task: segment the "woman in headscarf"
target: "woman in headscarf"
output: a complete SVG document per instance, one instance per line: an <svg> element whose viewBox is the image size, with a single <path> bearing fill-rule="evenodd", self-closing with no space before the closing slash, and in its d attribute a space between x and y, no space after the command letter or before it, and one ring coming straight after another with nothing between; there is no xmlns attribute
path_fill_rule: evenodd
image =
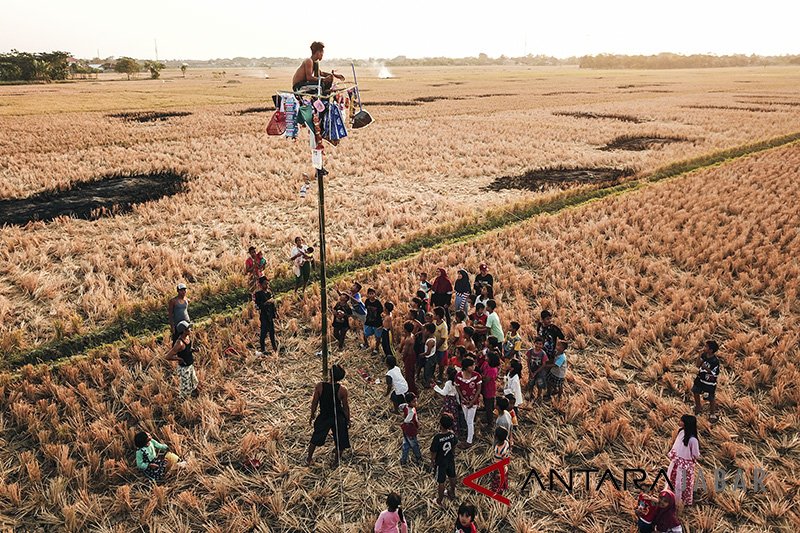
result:
<svg viewBox="0 0 800 533"><path fill-rule="evenodd" d="M466 270L462 269L458 271L458 277L455 283L455 311L462 310L466 316L469 316L469 301L472 288L470 282L469 274Z"/></svg>
<svg viewBox="0 0 800 533"><path fill-rule="evenodd" d="M442 307L445 311L445 320L449 326L451 321L450 316L449 307L452 301L453 285L446 272L443 268L438 268L436 278L433 280L432 287L431 303L433 308Z"/></svg>
<svg viewBox="0 0 800 533"><path fill-rule="evenodd" d="M653 523L654 523L657 532L662 533L683 533L682 526L676 515L677 510L676 505L675 494L669 490L665 489L660 492L658 505L659 509Z"/></svg>
<svg viewBox="0 0 800 533"><path fill-rule="evenodd" d="M697 434L697 422L696 417L686 414L681 417L677 433L672 447L668 455L671 461L667 474L676 492L684 505L692 505L695 477L695 465L700 456L699 441Z"/></svg>

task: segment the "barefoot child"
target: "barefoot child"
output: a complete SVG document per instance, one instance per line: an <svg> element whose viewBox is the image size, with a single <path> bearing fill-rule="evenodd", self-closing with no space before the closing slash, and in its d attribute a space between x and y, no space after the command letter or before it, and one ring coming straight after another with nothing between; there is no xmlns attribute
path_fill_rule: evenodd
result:
<svg viewBox="0 0 800 533"><path fill-rule="evenodd" d="M509 395L509 394L513 395L514 402L511 407L517 417L519 417L519 412L518 410L524 402L520 381L522 372L522 364L517 359L512 359L509 364L510 368L506 377L506 382L504 390L504 394Z"/></svg>
<svg viewBox="0 0 800 533"><path fill-rule="evenodd" d="M568 346L567 342L559 339L556 343L555 355L552 363L548 363L544 366L549 370L547 393L545 400L549 399L555 393L560 399L563 392L563 385L567 370L568 363L566 353L565 353Z"/></svg>
<svg viewBox="0 0 800 533"><path fill-rule="evenodd" d="M450 490L448 496L451 500L456 498L456 483L455 454L458 438L452 430L453 422L453 418L445 414L440 417L440 433L435 434L430 447L431 459L437 483L437 496L435 500L435 505L441 507L445 493L445 480L449 480Z"/></svg>
<svg viewBox="0 0 800 533"><path fill-rule="evenodd" d="M504 428L507 432L509 443L513 445L513 421L511 413L509 411L509 400L504 397L497 398L497 417L495 423L495 428Z"/></svg>

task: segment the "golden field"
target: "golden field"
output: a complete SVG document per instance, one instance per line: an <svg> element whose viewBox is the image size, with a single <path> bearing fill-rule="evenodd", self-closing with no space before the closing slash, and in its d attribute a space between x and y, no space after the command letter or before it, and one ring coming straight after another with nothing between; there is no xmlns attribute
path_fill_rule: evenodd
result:
<svg viewBox="0 0 800 533"><path fill-rule="evenodd" d="M634 494L604 488L601 494L518 493L528 468L641 467L650 472L668 464L666 456L678 418L692 408L689 387L695 374L694 353L699 342L711 336L721 343L720 420L713 428L701 414L699 425L703 470L763 467L769 473L766 493L729 491L703 495L682 516L689 532L762 532L798 530L799 401L797 358L799 252L800 146L796 143L552 215L541 217L340 281L342 287L356 278L398 304L397 315L404 314L417 270L469 268L485 260L495 275L501 320L519 320L529 343L533 318L542 307L552 309L572 344L565 399L523 411L511 465L511 506L506 508L464 488L458 498L478 504L481 531L522 533L536 531L626 532L631 528ZM256 358L251 351L258 324L246 313L219 319L196 333L198 374L205 389L199 399L178 403L172 368L162 360L166 347L153 339L136 340L129 349L108 348L56 368L26 366L18 377L1 376L0 519L5 528L30 531L200 531L369 532L389 489L402 493L404 511L420 531L443 532L453 523L455 506L442 513L427 503L436 488L430 476L413 467L399 468L399 421L389 412L382 385L367 384L354 370L365 366L378 376L379 360L355 349L352 335L347 349L333 358L347 367L354 423L350 433L354 450L335 471L325 466L330 444L318 451L315 467L303 467L311 386L319 374L318 347L318 289L300 305L288 295L281 302L281 335L287 350L280 357ZM189 461L189 467L175 480L155 487L132 471L132 436L139 427L153 432ZM456 455L460 478L492 462L483 436L474 448ZM441 403L425 391L420 402L420 444L428 447ZM255 455L264 465L256 472L244 470L240 462Z"/></svg>
<svg viewBox="0 0 800 533"><path fill-rule="evenodd" d="M179 280L191 283L189 296L240 283L245 250L251 242L266 251L272 274L286 273L289 243L298 233L315 242L317 217L314 197L300 201L301 174L312 169L304 135L296 143L264 135L269 113L234 114L250 107L271 105L270 96L286 85L290 70L271 69L266 80L263 71L189 71L186 79L167 71L162 80L119 81L111 78L70 84L0 87L0 199L24 197L117 173L149 173L167 169L190 177L186 192L137 206L131 214L91 221L67 219L0 228L0 347L8 351L30 348L59 336L84 333L136 307L159 308ZM546 201L559 191L484 190L494 179L543 167L565 166L630 168L639 176L676 161L800 130L800 68L769 68L668 71L584 71L573 68L489 68L395 68L395 79L379 79L365 68L360 78L364 100L377 123L354 133L337 148L327 147L327 167L331 173L327 189L329 258L335 261L385 247L444 224L465 224L487 212L521 202ZM686 140L639 151L598 149L623 135L678 137ZM111 113L149 110L192 112L189 116L142 124L106 116ZM564 111L631 116L643 122L555 115ZM419 105L395 105L420 99Z"/></svg>

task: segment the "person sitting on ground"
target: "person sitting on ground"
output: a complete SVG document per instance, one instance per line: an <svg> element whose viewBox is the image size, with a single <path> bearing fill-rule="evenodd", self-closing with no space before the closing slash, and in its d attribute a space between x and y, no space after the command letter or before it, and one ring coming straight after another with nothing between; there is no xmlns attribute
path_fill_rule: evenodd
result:
<svg viewBox="0 0 800 533"><path fill-rule="evenodd" d="M315 93L320 84L324 94L328 94L331 88L334 77L342 82L345 78L341 75L334 72L329 73L320 71L319 63L322 59L324 54L324 43L315 40L311 45L311 56L303 61L294 74L292 82L292 88L293 92L306 92Z"/></svg>
<svg viewBox="0 0 800 533"><path fill-rule="evenodd" d="M351 416L349 405L348 392L345 386L339 383L346 375L345 370L339 365L334 365L331 369L331 381L321 382L316 385L311 402L311 410L309 422L314 428L308 450L306 462L309 467L312 463L315 448L324 444L328 434L332 433L335 448L332 463L333 467L338 466L342 450L350 448L349 431ZM319 405L319 415L315 417Z"/></svg>
<svg viewBox="0 0 800 533"><path fill-rule="evenodd" d="M477 527L475 523L476 509L474 505L463 503L458 507L457 516L455 524L455 533L478 533Z"/></svg>
<svg viewBox="0 0 800 533"><path fill-rule="evenodd" d="M390 397L393 407L393 412L398 412L398 408L405 400L405 395L408 391L408 384L401 371L394 356L390 355L385 358L387 369L385 381L387 386L386 396Z"/></svg>
<svg viewBox="0 0 800 533"><path fill-rule="evenodd" d="M142 471L145 476L154 481L161 481L169 472L173 471L176 466L181 467L186 466L186 461L181 461L177 455L168 451L168 446L161 443L153 438L146 432L138 432L134 437L134 443L137 449L135 455L137 468Z"/></svg>
<svg viewBox="0 0 800 533"><path fill-rule="evenodd" d="M697 359L698 373L694 381L691 391L693 393L695 406L694 410L696 416L702 412L701 398L701 394L705 395L709 402L710 406L710 422L716 422L718 418L716 413L717 407L715 396L718 376L720 371L720 365L719 360L716 354L719 348L717 342L713 340L709 340L704 343L703 349Z"/></svg>
<svg viewBox="0 0 800 533"><path fill-rule="evenodd" d="M381 512L374 526L374 533L408 533L408 527L401 506L401 499L400 495L394 492L390 492L387 497L386 502L387 509Z"/></svg>
<svg viewBox="0 0 800 533"><path fill-rule="evenodd" d="M404 418L401 424L401 428L403 435L403 440L400 464L403 465L407 464L409 450L413 451L417 464L421 466L423 460L418 442L418 431L419 427L418 416L416 406L416 395L408 391L405 395L404 402L399 406Z"/></svg>
<svg viewBox="0 0 800 533"><path fill-rule="evenodd" d="M190 337L191 331L191 323L182 320L176 327L176 338L173 342L172 347L166 355L167 361L177 361L177 371L179 379L179 396L182 400L190 396L196 397L198 394L197 388L199 383L193 363L194 359L192 341Z"/></svg>
<svg viewBox="0 0 800 533"><path fill-rule="evenodd" d="M375 340L372 346L372 355L377 355L380 346L382 333L382 321L383 306L376 296L376 292L374 288L369 288L367 292L367 299L364 303L367 313L364 326L364 343L369 350L370 346L370 337L374 337Z"/></svg>
<svg viewBox="0 0 800 533"><path fill-rule="evenodd" d="M249 278L251 291L255 291L258 287L259 279L264 275L264 271L266 267L266 261L261 252L258 252L254 246L250 246L248 250L248 258L246 259L245 268L246 274Z"/></svg>
<svg viewBox="0 0 800 533"><path fill-rule="evenodd" d="M496 427L494 431L494 437L493 458L495 464L511 456L511 445L509 439L510 433L503 427ZM491 485L490 486L491 490L497 494L501 494L508 489L508 466L502 467L502 473L498 470L494 470L492 473Z"/></svg>
<svg viewBox="0 0 800 533"><path fill-rule="evenodd" d="M352 315L352 310L349 304L349 299L348 295L344 293L340 293L339 298L333 309L333 318L332 325L334 338L337 340L339 350L343 349L345 344L346 334L349 329L349 319Z"/></svg>
<svg viewBox="0 0 800 533"><path fill-rule="evenodd" d="M456 475L455 456L458 438L452 430L453 418L444 413L439 420L440 432L433 437L430 448L430 453L433 471L437 484L437 496L433 503L438 507L442 506L445 493L445 481L449 480L449 489L448 497L453 500L456 498L456 485L457 479Z"/></svg>
<svg viewBox="0 0 800 533"><path fill-rule="evenodd" d="M550 362L546 363L544 367L548 373L548 386L547 393L544 399L549 400L555 394L560 398L563 392L563 384L567 373L568 361L566 353L568 345L566 341L559 339L556 343L554 359Z"/></svg>

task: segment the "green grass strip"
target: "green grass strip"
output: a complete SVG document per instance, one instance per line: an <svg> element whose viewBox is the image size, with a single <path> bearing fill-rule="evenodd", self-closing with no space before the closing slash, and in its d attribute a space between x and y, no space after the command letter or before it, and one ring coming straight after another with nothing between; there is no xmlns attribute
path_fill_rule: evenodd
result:
<svg viewBox="0 0 800 533"><path fill-rule="evenodd" d="M426 249L471 239L490 231L545 214L550 214L591 201L637 189L647 183L675 177L748 155L800 141L800 131L792 134L741 146L669 165L639 179L608 187L588 191L584 190L543 203L535 201L509 210L490 212L471 222L458 222L438 227L387 248L362 254L357 257L328 265L329 280L333 281L357 270L374 267L383 263L394 262L410 257ZM2 369L17 369L27 364L51 362L83 353L89 350L118 342L125 338L152 335L160 336L166 329L165 308L138 311L130 316L88 333L55 340L28 351L23 351L7 356L0 364ZM192 300L191 312L194 322L239 310L249 301L250 295L246 288L238 288ZM294 288L294 275L271 279L271 287L276 295L286 294Z"/></svg>

